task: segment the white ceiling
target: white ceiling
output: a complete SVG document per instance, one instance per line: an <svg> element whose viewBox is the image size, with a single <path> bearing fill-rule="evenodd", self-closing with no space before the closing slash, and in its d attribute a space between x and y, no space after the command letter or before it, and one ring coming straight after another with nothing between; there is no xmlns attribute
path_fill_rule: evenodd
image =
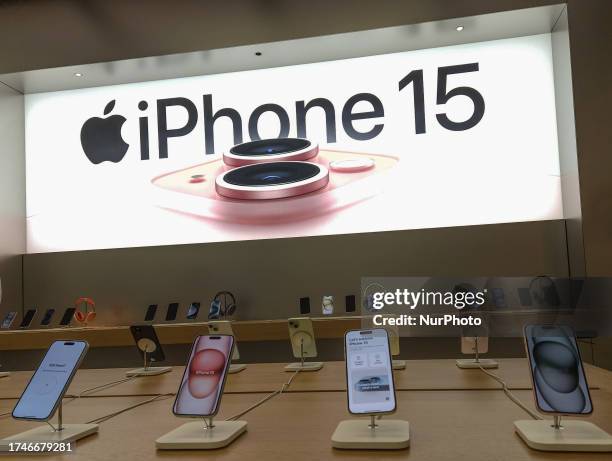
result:
<svg viewBox="0 0 612 461"><path fill-rule="evenodd" d="M83 88L229 72L291 65L365 56L506 38L550 32L566 5L561 4L432 22L299 39L169 55L46 69L0 75L0 82L23 94ZM465 27L460 33L456 29L458 25ZM78 72L83 77L75 77Z"/></svg>

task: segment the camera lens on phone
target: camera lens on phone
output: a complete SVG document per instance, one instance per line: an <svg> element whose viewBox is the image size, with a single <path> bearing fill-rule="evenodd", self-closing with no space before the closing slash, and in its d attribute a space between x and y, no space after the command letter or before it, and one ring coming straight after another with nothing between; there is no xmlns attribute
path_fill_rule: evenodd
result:
<svg viewBox="0 0 612 461"><path fill-rule="evenodd" d="M315 176L320 172L320 167L314 163L296 162L273 162L275 163L257 164L242 168L238 168L230 171L225 175L225 181L232 185L243 186L262 186L286 184L293 183L306 180Z"/></svg>
<svg viewBox="0 0 612 461"><path fill-rule="evenodd" d="M310 159L314 157L318 154L318 145L306 139L298 138L276 138L253 141L240 144L233 147L228 152L223 154L223 160L227 165L238 166L267 162L272 162L288 160L295 161L301 161Z"/></svg>
<svg viewBox="0 0 612 461"><path fill-rule="evenodd" d="M310 146L311 142L305 139L297 138L283 138L279 139L267 139L249 142L237 145L231 148L230 153L243 156L266 155L272 155L282 153L289 153L304 149Z"/></svg>
<svg viewBox="0 0 612 461"><path fill-rule="evenodd" d="M308 193L324 187L329 182L329 171L323 166L315 163L291 161L283 162L260 163L232 169L217 177L216 184L216 189L219 194L229 198L252 199L263 199L284 198Z"/></svg>

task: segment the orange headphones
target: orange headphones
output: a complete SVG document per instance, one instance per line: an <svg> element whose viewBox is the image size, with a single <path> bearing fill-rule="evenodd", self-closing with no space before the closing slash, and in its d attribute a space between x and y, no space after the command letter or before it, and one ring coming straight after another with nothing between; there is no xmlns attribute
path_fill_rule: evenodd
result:
<svg viewBox="0 0 612 461"><path fill-rule="evenodd" d="M84 326L87 326L87 323L94 320L96 318L95 303L91 298L85 297L79 297L75 302L76 312L75 310L74 316L75 320ZM82 306L84 305L85 309L83 311Z"/></svg>

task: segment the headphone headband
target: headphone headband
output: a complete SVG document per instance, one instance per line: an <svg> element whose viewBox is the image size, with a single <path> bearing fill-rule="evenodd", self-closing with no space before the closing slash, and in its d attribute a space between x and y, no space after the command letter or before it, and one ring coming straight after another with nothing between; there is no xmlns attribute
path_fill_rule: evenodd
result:
<svg viewBox="0 0 612 461"><path fill-rule="evenodd" d="M217 293L216 293L213 299L213 301L215 301L219 300L219 297L224 296L229 296L231 299L232 304L236 305L236 299L234 295L229 291L221 291Z"/></svg>
<svg viewBox="0 0 612 461"><path fill-rule="evenodd" d="M221 291L216 293L213 299L213 303L217 302L221 305L221 297L223 297L223 306L220 310L220 315L224 317L231 316L235 312L236 308L236 298L231 292L227 291ZM231 298L229 304L227 298L227 297Z"/></svg>
<svg viewBox="0 0 612 461"><path fill-rule="evenodd" d="M86 297L80 297L75 300L75 307L78 309L74 311L74 316L75 320L85 326L87 326L88 321L93 321L96 317L95 303L92 298ZM82 305L86 306L85 307L85 311L82 310Z"/></svg>

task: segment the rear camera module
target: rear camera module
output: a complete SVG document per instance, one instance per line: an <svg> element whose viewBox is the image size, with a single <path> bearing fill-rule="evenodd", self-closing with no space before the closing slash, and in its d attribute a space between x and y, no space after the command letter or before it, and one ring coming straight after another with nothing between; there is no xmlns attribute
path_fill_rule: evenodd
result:
<svg viewBox="0 0 612 461"><path fill-rule="evenodd" d="M290 197L309 193L325 187L329 181L329 173L326 167L314 163L295 161L283 161L281 162L259 163L232 169L217 177L215 186L217 193L228 198L247 199L274 199Z"/></svg>
<svg viewBox="0 0 612 461"><path fill-rule="evenodd" d="M294 161L301 161L308 160L314 157L318 154L318 145L302 138L277 138L273 139L266 139L248 142L234 146L227 152L223 154L223 160L225 164L232 166L241 166L259 163L285 161L289 160Z"/></svg>

